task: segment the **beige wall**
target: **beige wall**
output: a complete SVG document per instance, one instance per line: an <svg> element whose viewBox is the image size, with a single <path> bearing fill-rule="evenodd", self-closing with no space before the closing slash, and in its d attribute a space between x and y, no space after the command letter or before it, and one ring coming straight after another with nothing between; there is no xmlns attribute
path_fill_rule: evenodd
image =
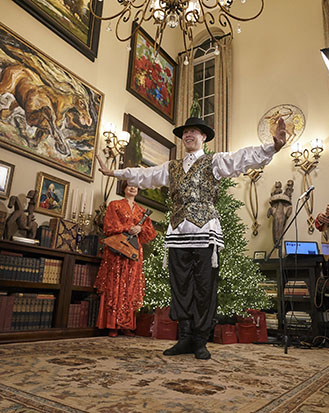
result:
<svg viewBox="0 0 329 413"><path fill-rule="evenodd" d="M325 174L329 156L329 74L322 61L319 50L324 46L322 22L321 0L313 0L311 6L309 0L266 0L265 11L256 21L242 24L242 33L235 36L233 47L234 66L233 81L233 102L229 149L234 150L247 145L258 145L257 128L258 122L266 111L277 105L287 103L298 106L306 116L306 128L299 142L306 144L315 137L323 139L327 149L321 158L319 167L312 173L315 202L315 214L324 209L329 199ZM113 32L107 32L105 23L101 31L99 55L94 64L10 0L1 0L1 21L16 33L104 93L105 97L102 124L111 121L121 128L124 112L130 113L164 136L172 140L172 125L165 120L125 90L128 60L126 45L115 40ZM257 185L259 198L259 213L258 222L262 225L256 238L248 232L247 236L251 241L249 247L251 254L255 250L270 250L272 246L271 220L266 217L269 196L275 181L280 180L284 186L288 179L295 179L295 190L293 196L293 206L302 191L302 175L293 168L289 147L276 155L272 163L266 167ZM88 184L76 178L0 148L0 158L17 165L11 193L25 195L35 184L36 172L42 171L70 181L73 187L95 189L95 208L102 201L101 175L96 171L94 184ZM181 49L180 40L176 41L177 31L168 31L164 39L164 48L174 59ZM312 239L320 241L320 234L316 231L312 236L307 233L306 214L303 210L298 218L299 239L307 240ZM248 204L248 193L249 177L240 177L234 194ZM247 207L240 211L242 219L250 226L251 222ZM48 216L37 214L37 220L39 224L48 220ZM295 230L293 226L285 238L295 239ZM5 209L8 201L0 201L0 209ZM109 2L105 1L105 14L109 9ZM155 213L153 218L158 219L162 214ZM147 31L153 36L152 28L148 26ZM100 148L104 147L101 137Z"/></svg>
<svg viewBox="0 0 329 413"><path fill-rule="evenodd" d="M319 49L324 47L321 0L308 1L304 0L267 0L263 14L257 20L244 24L242 33L234 39L234 68L232 136L230 143L230 150L235 150L244 145L256 145L260 142L257 136L257 125L264 113L274 106L287 103L295 105L303 111L306 119L306 127L299 141L305 146L309 146L311 139L318 137L323 140L326 149L320 160L320 164L311 176L315 187L314 196L314 210L315 216L324 209L329 201L328 185L327 181L329 157L329 74L322 60ZM259 201L259 213L258 222L262 225L258 236L252 236L249 229L248 236L251 240L249 246L251 254L254 250L271 250L272 246L271 220L266 217L269 205L268 200L275 181L280 180L284 187L288 179L294 179L295 189L293 195L293 210L295 210L297 198L303 193L302 183L303 175L294 169L289 146L277 154L271 164L265 167L262 178L257 182ZM316 240L320 242L320 234L316 229L313 235L308 234L306 222L307 214L303 209L298 216L298 240ZM248 185L250 180L247 176L238 178L237 197L241 199L248 205L249 201ZM249 225L252 221L245 207L240 214L244 221ZM285 239L295 240L295 228L293 224L286 235Z"/></svg>

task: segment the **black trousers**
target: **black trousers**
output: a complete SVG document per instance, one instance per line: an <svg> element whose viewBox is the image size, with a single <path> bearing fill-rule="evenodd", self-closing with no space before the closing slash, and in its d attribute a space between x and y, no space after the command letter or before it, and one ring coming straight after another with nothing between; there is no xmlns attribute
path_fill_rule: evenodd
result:
<svg viewBox="0 0 329 413"><path fill-rule="evenodd" d="M212 245L207 248L169 248L169 269L172 299L170 313L171 319L180 321L188 319L192 321L192 327L193 331L207 339L214 324L214 318L216 313L217 303L217 292L219 268L212 268L211 263L211 258L213 251Z"/></svg>

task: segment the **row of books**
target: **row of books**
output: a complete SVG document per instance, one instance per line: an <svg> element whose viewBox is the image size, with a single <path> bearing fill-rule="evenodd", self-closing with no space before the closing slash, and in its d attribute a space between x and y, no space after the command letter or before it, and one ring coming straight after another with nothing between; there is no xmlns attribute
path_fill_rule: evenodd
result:
<svg viewBox="0 0 329 413"><path fill-rule="evenodd" d="M62 261L57 259L53 259L42 257L37 258L35 257L25 257L22 255L14 255L0 254L0 279L4 280L33 282L40 283L46 283L57 284L60 282L60 278L62 267Z"/></svg>
<svg viewBox="0 0 329 413"><path fill-rule="evenodd" d="M266 280L265 282L259 283L259 286L265 290L267 295L274 298L277 298L278 293L277 282L274 280Z"/></svg>
<svg viewBox="0 0 329 413"><path fill-rule="evenodd" d="M98 270L98 265L88 263L84 264L75 264L73 276L73 285L78 286L86 286L93 287L96 277Z"/></svg>
<svg viewBox="0 0 329 413"><path fill-rule="evenodd" d="M40 244L39 245L43 247L51 248L52 244L52 239L53 231L50 227L45 225L41 225L40 227L39 225L37 232L36 237L39 241Z"/></svg>
<svg viewBox="0 0 329 413"><path fill-rule="evenodd" d="M266 324L268 329L272 329L277 330L278 328L278 321L277 314L275 313L266 313Z"/></svg>
<svg viewBox="0 0 329 413"><path fill-rule="evenodd" d="M69 314L67 328L80 328L95 327L96 325L99 307L99 297L95 294L91 294L85 299L80 301L76 301L70 305L69 310Z"/></svg>
<svg viewBox="0 0 329 413"><path fill-rule="evenodd" d="M312 319L309 313L303 311L299 311L291 310L293 311L288 311L286 314L286 318L287 326L290 328L303 328L307 329L311 327L312 321Z"/></svg>
<svg viewBox="0 0 329 413"><path fill-rule="evenodd" d="M305 281L299 280L293 281L295 280L290 280L285 284L284 291L284 295L287 296L303 296L308 297L310 296L308 287Z"/></svg>
<svg viewBox="0 0 329 413"><path fill-rule="evenodd" d="M11 331L34 330L51 328L52 326L53 313L55 301L55 296L51 294L19 293L8 294L8 292L0 292L0 332Z"/></svg>

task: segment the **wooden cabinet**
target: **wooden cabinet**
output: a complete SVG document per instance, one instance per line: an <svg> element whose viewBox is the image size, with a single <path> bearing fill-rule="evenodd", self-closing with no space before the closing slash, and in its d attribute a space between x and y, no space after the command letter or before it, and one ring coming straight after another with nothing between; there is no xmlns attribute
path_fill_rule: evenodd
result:
<svg viewBox="0 0 329 413"><path fill-rule="evenodd" d="M84 337L98 335L100 331L94 326L84 327L68 328L71 304L77 301L86 299L95 293L92 279L89 283L74 280L76 270L79 266L84 267L90 266L93 270L93 276L95 276L101 260L99 257L85 255L26 244L10 241L0 241L1 256L6 253L13 254L17 254L36 262L41 259L45 259L52 260L58 264L60 268L59 272L60 276L55 279L44 280L42 283L36 278L30 277L30 282L28 276L4 276L4 270L0 278L0 291L5 292L9 295L19 294L45 296L54 296L54 306L51 321L48 328L39 328L34 330L33 327L12 330L0 332L0 342L9 342L33 340L76 337Z"/></svg>
<svg viewBox="0 0 329 413"><path fill-rule="evenodd" d="M283 259L282 264L282 275L281 275L279 259L271 259L267 261L259 261L261 271L268 279L276 279L278 292L277 297L277 311L278 317L279 333L283 333L284 314L286 319L287 335L292 339L304 340L311 342L314 338L322 334L323 326L323 309L318 308L316 304L317 292L317 282L321 274L321 265L324 258L320 255L301 255L299 256L288 256ZM306 285L308 292L304 294L300 287Z"/></svg>

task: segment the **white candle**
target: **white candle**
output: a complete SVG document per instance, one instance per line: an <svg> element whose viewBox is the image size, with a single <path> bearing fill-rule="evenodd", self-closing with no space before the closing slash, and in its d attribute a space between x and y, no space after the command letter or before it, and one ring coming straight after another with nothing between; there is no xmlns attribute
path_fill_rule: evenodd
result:
<svg viewBox="0 0 329 413"><path fill-rule="evenodd" d="M92 215L93 211L93 204L94 190L92 190L91 193L90 197L89 210L89 215Z"/></svg>
<svg viewBox="0 0 329 413"><path fill-rule="evenodd" d="M72 191L72 201L71 212L72 214L76 214L77 210L77 203L79 191L78 189Z"/></svg>
<svg viewBox="0 0 329 413"><path fill-rule="evenodd" d="M81 195L81 199L80 212L83 213L84 213L85 209L86 199L86 191L85 189Z"/></svg>

